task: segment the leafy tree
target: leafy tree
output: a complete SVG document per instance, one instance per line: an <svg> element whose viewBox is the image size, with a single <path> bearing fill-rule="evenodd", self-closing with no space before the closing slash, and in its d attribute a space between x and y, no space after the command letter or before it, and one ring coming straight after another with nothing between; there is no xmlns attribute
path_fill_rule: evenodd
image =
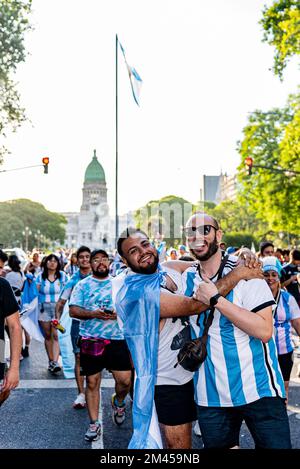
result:
<svg viewBox="0 0 300 469"><path fill-rule="evenodd" d="M217 219L225 236L230 236L235 233L247 233L253 236L257 240L264 236L269 227L264 221L259 219L253 209L245 202L227 200L222 202L213 209L208 211L208 213ZM245 245L245 242L241 243ZM251 239L250 246L252 241Z"/></svg>
<svg viewBox="0 0 300 469"><path fill-rule="evenodd" d="M162 236L168 247L174 246L185 241L184 235L182 233L182 228L196 207L185 199L173 195L169 195L157 200L149 201L146 206L142 207L135 212L135 218L137 226L144 230L151 237L155 239Z"/></svg>
<svg viewBox="0 0 300 469"><path fill-rule="evenodd" d="M8 130L15 130L26 119L24 110L20 103L20 97L15 84L13 80L13 76L16 71L17 65L25 60L24 34L31 28L29 24L28 17L31 10L31 0L24 1L20 0L1 0L0 5L0 140L2 140L0 148L0 163L6 151L3 141Z"/></svg>
<svg viewBox="0 0 300 469"><path fill-rule="evenodd" d="M64 226L66 219L60 214L48 211L43 205L27 199L19 199L0 203L0 218L2 221L0 227L0 243L7 247L13 247L16 243L25 245L25 235L22 235L27 225L32 233L28 238L28 246L30 250L37 245L37 240L35 236L38 230L49 241L54 241L58 240L63 244L65 237L65 230Z"/></svg>
<svg viewBox="0 0 300 469"><path fill-rule="evenodd" d="M260 23L262 24L264 31L264 41L275 47L274 66L274 72L282 78L283 71L286 66L289 59L294 55L300 55L300 5L299 0L275 0L272 6L263 8L263 17Z"/></svg>
<svg viewBox="0 0 300 469"><path fill-rule="evenodd" d="M300 107L300 95L290 96L286 107L282 109L274 109L268 112L256 111L250 115L248 125L243 129L244 137L238 148L242 161L239 167L238 179L241 185L240 201L254 211L258 219L266 221L269 231L277 232L282 231L299 232L299 205L300 197L299 176L284 170L299 170L299 144L300 138L299 129ZM254 161L253 171L251 176L246 175L244 161L247 156L251 156ZM283 171L276 172L279 167ZM263 166L261 168L255 166Z"/></svg>
<svg viewBox="0 0 300 469"><path fill-rule="evenodd" d="M239 248L243 246L244 247L248 247L249 249L252 247L252 243L257 246L258 242L257 238L254 237L251 233L243 232L231 232L229 233L225 233L222 239L226 244L228 246L236 247Z"/></svg>

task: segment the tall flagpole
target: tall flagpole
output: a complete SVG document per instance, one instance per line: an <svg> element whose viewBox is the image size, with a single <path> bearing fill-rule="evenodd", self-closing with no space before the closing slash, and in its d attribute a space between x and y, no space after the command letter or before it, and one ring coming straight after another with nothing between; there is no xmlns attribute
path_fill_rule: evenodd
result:
<svg viewBox="0 0 300 469"><path fill-rule="evenodd" d="M116 147L115 170L115 244L117 244L117 240L119 235L119 227L118 204L118 37L116 33L116 53L115 51L116 57Z"/></svg>

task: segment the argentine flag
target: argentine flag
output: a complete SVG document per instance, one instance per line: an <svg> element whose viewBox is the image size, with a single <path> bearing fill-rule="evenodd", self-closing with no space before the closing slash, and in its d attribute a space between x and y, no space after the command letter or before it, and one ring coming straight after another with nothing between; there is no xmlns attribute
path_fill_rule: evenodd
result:
<svg viewBox="0 0 300 469"><path fill-rule="evenodd" d="M140 92L142 84L143 83L141 78L135 68L130 66L127 61L126 58L124 49L118 39L118 41L120 47L124 57L125 63L127 67L128 72L131 85L131 87L133 95L135 101L138 106L140 105Z"/></svg>

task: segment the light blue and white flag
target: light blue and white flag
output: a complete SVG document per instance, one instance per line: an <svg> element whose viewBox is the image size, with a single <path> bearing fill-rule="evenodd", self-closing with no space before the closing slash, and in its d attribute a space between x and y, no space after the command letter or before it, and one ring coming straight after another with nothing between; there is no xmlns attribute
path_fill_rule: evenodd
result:
<svg viewBox="0 0 300 469"><path fill-rule="evenodd" d="M143 83L141 78L135 68L129 65L126 59L124 48L118 40L120 47L124 57L125 63L127 67L128 72L131 85L131 87L133 95L135 101L138 106L140 105L140 92L142 84Z"/></svg>
<svg viewBox="0 0 300 469"><path fill-rule="evenodd" d="M31 337L40 342L44 342L44 337L38 321L39 315L38 296L38 292L33 275L27 272L21 297L20 320L22 326Z"/></svg>
<svg viewBox="0 0 300 469"><path fill-rule="evenodd" d="M65 329L65 333L58 332L58 338L63 369L64 377L68 379L71 379L75 377L74 366L75 368L75 359L72 346L71 333L72 319L69 314L69 303L65 303L62 315L60 319L60 323Z"/></svg>
<svg viewBox="0 0 300 469"><path fill-rule="evenodd" d="M133 434L128 447L130 449L162 449L162 441L154 401L154 392L156 381L158 352L160 305L160 285L163 275L160 271L149 275L141 274L127 275L122 286L116 296L116 307L117 313L123 324L123 331L133 362L135 370L135 380L133 406Z"/></svg>

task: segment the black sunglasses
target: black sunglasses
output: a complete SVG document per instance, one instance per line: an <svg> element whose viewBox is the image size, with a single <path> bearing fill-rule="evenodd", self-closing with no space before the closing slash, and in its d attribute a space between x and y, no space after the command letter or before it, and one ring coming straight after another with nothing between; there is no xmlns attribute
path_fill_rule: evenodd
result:
<svg viewBox="0 0 300 469"><path fill-rule="evenodd" d="M212 225L201 225L199 226L193 226L185 227L183 230L183 231L187 237L194 237L196 234L197 233L203 236L207 236L210 232L213 227L216 231L220 228L218 228Z"/></svg>

